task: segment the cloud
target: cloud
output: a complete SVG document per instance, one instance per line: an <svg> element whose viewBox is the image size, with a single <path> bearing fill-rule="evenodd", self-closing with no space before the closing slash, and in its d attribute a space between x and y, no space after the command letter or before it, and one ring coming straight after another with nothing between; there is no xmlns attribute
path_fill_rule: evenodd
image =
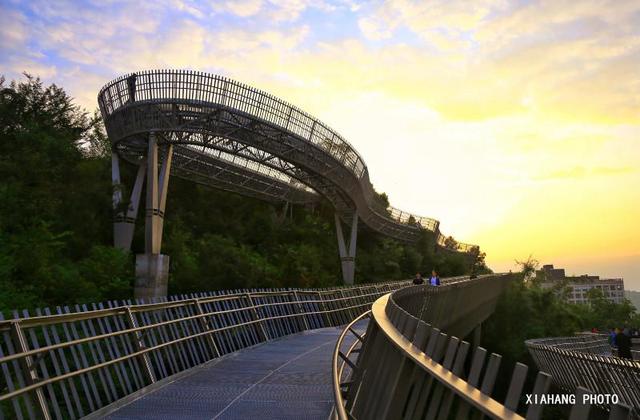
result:
<svg viewBox="0 0 640 420"><path fill-rule="evenodd" d="M363 17L358 20L358 26L361 31L366 38L373 40L390 39L393 35L393 30L390 25L387 25L386 23L379 20L374 17Z"/></svg>
<svg viewBox="0 0 640 420"><path fill-rule="evenodd" d="M24 15L18 12L10 10L4 11L0 15L0 46L4 49L16 49L23 48L28 36L27 28Z"/></svg>
<svg viewBox="0 0 640 420"><path fill-rule="evenodd" d="M629 24L629 14L638 9L625 3L620 9L603 11L600 17L594 17L603 7L591 2L561 5L542 1L520 6L495 0L476 2L471 6L441 1L418 2L395 0L371 7L339 1L312 2L307 0L222 2L206 5L188 0L165 0L154 3L92 3L91 7L79 7L72 2L62 2L54 8L49 3L36 0L28 5L31 15L29 32L19 28L11 31L19 43L31 42L30 47L13 53L13 61L36 61L35 54L47 53L44 62L56 57L56 68L86 66L90 72L100 67L103 74L127 71L132 68L166 66L216 70L254 81L297 80L300 85L315 86L319 83L356 90L374 87L402 98L420 101L449 120L480 121L525 113L575 122L634 123L640 120L640 74L635 70L640 64L640 32ZM321 20L306 20L294 26L287 22L302 19L303 12L310 9L329 15L339 10L351 17L354 27L364 33L365 37L324 40ZM246 17L251 26L227 20L225 13ZM420 38L406 44L401 29L414 32ZM367 40L386 41L374 47ZM107 14L110 25L101 24Z"/></svg>
<svg viewBox="0 0 640 420"><path fill-rule="evenodd" d="M238 29L218 32L209 35L211 46L216 50L231 53L240 53L244 55L254 52L260 48L267 48L275 50L291 50L300 44L309 33L309 28L305 26L293 28L287 32L272 30L268 31L252 32Z"/></svg>
<svg viewBox="0 0 640 420"><path fill-rule="evenodd" d="M12 58L6 62L5 67L7 76L10 78L20 78L21 73L29 73L30 75L39 77L45 80L51 81L59 74L56 65L48 65L32 59L20 57L21 58Z"/></svg>
<svg viewBox="0 0 640 420"><path fill-rule="evenodd" d="M472 6L457 2L392 0L367 9L359 18L358 25L365 38L376 41L385 40L387 46L397 38L404 39L403 31L411 31L425 43L416 47L416 68L421 68L419 55L430 54L436 56L437 65L448 70L442 82L449 86L446 100L441 100L438 110L451 118L482 119L526 110L543 114L547 117L578 121L599 121L607 123L638 121L640 116L637 111L640 99L640 73L634 70L640 66L640 2L586 1L581 2L540 0L521 4L493 0L474 2ZM437 72L426 70L427 77Z"/></svg>
<svg viewBox="0 0 640 420"><path fill-rule="evenodd" d="M171 4L176 10L185 12L189 15L196 18L201 19L206 17L206 12L200 9L201 6L196 3L180 0L172 0Z"/></svg>
<svg viewBox="0 0 640 420"><path fill-rule="evenodd" d="M259 17L262 15L263 19L277 23L280 22L292 22L298 20L303 12L311 7L328 13L334 11L340 7L330 2L319 0L236 0L218 3L213 5L213 10L217 13L229 13L241 17ZM353 11L358 9L357 3L345 2Z"/></svg>
<svg viewBox="0 0 640 420"><path fill-rule="evenodd" d="M640 32L638 2L543 0L520 2L484 0L471 4L444 0L371 2L344 0L226 1L206 3L193 0L161 0L150 2L36 0L26 3L10 2L0 17L1 66L10 79L25 70L64 87L80 104L93 111L100 86L126 72L158 67L187 68L223 74L271 93L297 105L335 127L364 155L376 187L389 193L395 205L442 219L445 230L465 241L480 243L492 255L526 255L543 248L550 252L596 252L602 246L625 253L640 231L640 222L630 210L640 206L640 168L636 159L640 154ZM612 220L608 229L591 226L594 220ZM550 228L557 232L552 246L547 239Z"/></svg>
<svg viewBox="0 0 640 420"><path fill-rule="evenodd" d="M444 0L420 1L398 0L391 0L379 5L371 14L360 19L364 24L361 28L365 36L382 32L392 32L404 26L428 41L439 31L447 29L451 40L460 40L465 37L465 32L476 29L486 16L498 8L503 7L503 1L476 1L471 3L463 2L452 2Z"/></svg>
<svg viewBox="0 0 640 420"><path fill-rule="evenodd" d="M263 4L263 0L243 0L239 1L225 1L214 5L213 8L218 12L225 12L234 14L241 17L247 17L252 16L258 13L262 8Z"/></svg>

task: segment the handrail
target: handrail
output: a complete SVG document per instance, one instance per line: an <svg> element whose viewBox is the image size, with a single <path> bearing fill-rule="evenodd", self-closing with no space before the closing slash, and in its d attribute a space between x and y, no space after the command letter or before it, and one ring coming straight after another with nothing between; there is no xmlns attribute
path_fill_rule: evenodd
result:
<svg viewBox="0 0 640 420"><path fill-rule="evenodd" d="M238 293L227 295L213 296L205 298L191 299L186 299L164 302L130 305L125 305L114 308L82 312L66 313L25 318L21 319L20 322L23 327L48 325L54 323L85 320L100 316L119 315L126 313L127 309L134 313L142 312L151 310L168 309L179 307L198 302L201 304L224 301L243 299L247 293ZM252 297L293 295L294 291L288 291L284 292L265 292L251 293ZM299 294L305 294L332 293L342 288L332 288L322 291L312 291L301 289L295 290ZM9 330L11 324L15 320L0 320L0 331L5 330ZM288 305L297 305L297 302L280 302L274 303L262 304L261 307ZM348 300L350 297L340 297L332 299L332 301L341 301ZM319 303L324 302L324 300L305 300L305 303ZM217 314L237 311L238 310L217 311ZM369 293L361 296L372 296L377 295L377 293ZM364 287L375 287L375 284L369 284ZM249 310L252 308L239 308L239 310Z"/></svg>
<svg viewBox="0 0 640 420"><path fill-rule="evenodd" d="M502 287L489 287L488 282L500 282L501 276L489 277L456 281L440 287L408 287L383 295L373 304L366 337L361 347L344 395L340 386L337 365L338 352L347 330L343 331L334 350L332 372L334 382L335 416L340 420L355 418L361 420L407 418L472 418L486 416L496 419L524 419L517 410L522 398L528 368L519 362L515 367L504 403L491 397L499 370L501 356L492 353L487 359L487 351L476 345L472 355L470 344L448 334L451 327L468 333L469 329L460 327L460 323L450 317L441 317L439 313L444 304L450 311L451 307L479 306L457 316L475 319L478 324L493 311L487 305L492 299L481 297L483 293L496 298ZM547 393L552 380L550 374L538 372L533 390L528 394L533 401L526 404L526 419L539 419L545 406L538 402ZM592 392L581 385L575 391L575 403L571 409L571 418L587 418L592 404L583 405L582 395ZM632 409L627 404L612 404L609 419L627 419Z"/></svg>
<svg viewBox="0 0 640 420"><path fill-rule="evenodd" d="M156 381L225 354L268 340L304 330L345 324L367 310L372 301L383 294L409 284L408 280L346 287L310 290L293 289L283 290L244 290L216 295L184 297L162 302L123 305L109 308L93 305L94 311L82 306L84 312L48 314L48 310L36 311L38 316L3 320L0 314L0 372L8 387L0 396L0 414L7 402L12 406L16 416L41 418L64 417L75 418L80 417Z"/></svg>
<svg viewBox="0 0 640 420"><path fill-rule="evenodd" d="M485 394L471 384L455 375L414 346L412 342L400 333L386 313L386 308L391 294L387 294L376 301L372 308L372 317L381 330L395 347L406 355L418 366L459 397L463 399L485 415L499 419L524 419L524 418Z"/></svg>
<svg viewBox="0 0 640 420"><path fill-rule="evenodd" d="M613 356L607 336L599 334L595 338L589 335L582 335L571 337L552 337L526 340L525 344L534 361L538 367L554 373L554 382L558 387L571 392L579 387L588 387L597 393L616 393L622 402L632 407L634 416L640 419L640 361L621 358ZM608 404L598 404L604 408L608 408Z"/></svg>
<svg viewBox="0 0 640 420"><path fill-rule="evenodd" d="M339 368L338 363L338 359L341 353L341 348L347 333L351 331L354 325L365 318L370 317L371 313L371 309L356 318L345 327L339 336L335 346L332 358L332 380L336 414L341 419L347 419L348 417L344 405L344 401L342 396L341 381L343 370L346 363L344 359ZM358 340L356 340L343 357L349 358L358 342Z"/></svg>
<svg viewBox="0 0 640 420"><path fill-rule="evenodd" d="M441 234L437 220L412 214L383 203L370 182L367 167L357 150L332 128L298 108L272 95L228 78L196 71L176 70L146 70L124 75L106 84L99 92L98 101L113 148L126 159L136 161L140 154L140 140L147 132L166 133L164 141L172 143L192 155L196 152L203 163L217 161L227 164L233 163L228 157L238 156L244 163L239 169L257 173L274 179L279 188L287 189L287 179L295 180L295 185L304 185L328 197L347 221L346 214L356 209L365 223L378 232L413 243L419 239L419 228L434 232L438 246L453 251L473 254L479 250L477 246L457 242ZM313 160L322 159L322 166L314 167L307 161L303 162L287 154L278 154L261 142L253 143L246 137L240 140L231 133L247 127L240 121L248 119L260 127L251 128L255 134L267 140L274 129L313 151ZM234 130L209 130L221 117L225 123L238 125ZM193 169L184 174L180 173L181 164L174 162L177 175L196 181ZM333 173L337 167L354 177L347 183L342 173ZM226 135L227 142L216 141L209 137ZM241 142L243 147L233 148L227 143ZM314 182L314 178L322 178L331 182ZM282 141L277 143L276 149L282 149ZM272 153L268 159L263 159L265 153ZM227 181L217 179L216 186ZM217 156L206 150L217 150ZM289 171L293 164L298 171ZM192 146L205 147L197 150Z"/></svg>

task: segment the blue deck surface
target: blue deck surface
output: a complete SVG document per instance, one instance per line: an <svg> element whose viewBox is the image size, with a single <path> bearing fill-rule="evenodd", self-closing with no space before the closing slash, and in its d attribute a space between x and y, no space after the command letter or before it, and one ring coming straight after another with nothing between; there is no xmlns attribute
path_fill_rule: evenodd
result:
<svg viewBox="0 0 640 420"><path fill-rule="evenodd" d="M107 416L108 419L261 419L328 419L333 406L333 396L331 378L331 355L341 328L324 328L293 335L233 353L215 363L194 369L192 373L144 395ZM364 323L357 330L364 330ZM352 336L348 336L348 342L352 342Z"/></svg>

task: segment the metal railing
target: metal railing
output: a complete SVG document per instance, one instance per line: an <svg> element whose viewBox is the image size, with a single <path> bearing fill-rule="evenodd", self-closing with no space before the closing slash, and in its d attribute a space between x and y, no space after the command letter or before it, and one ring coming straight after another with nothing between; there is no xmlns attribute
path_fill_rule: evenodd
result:
<svg viewBox="0 0 640 420"><path fill-rule="evenodd" d="M526 365L519 363L515 366L504 402L500 402L491 397L499 371L501 356L492 353L487 359L487 350L478 346L472 351L469 343L444 332L452 328L462 332L469 331L469 323L456 321L457 315L443 315L440 308L457 309L471 306L461 317L465 318L474 317L477 325L493 311L488 302L494 302L509 276L486 276L475 280L459 280L437 287L408 287L381 297L374 303L370 314L362 315L371 317L365 336L356 335L354 343L345 349L345 336L354 332L351 324L343 331L334 350L332 372L334 384L335 417L341 420L352 419L462 419L487 417L505 419L524 419L517 411L523 400L523 391L528 369ZM547 392L551 383L551 376L539 371L529 398L535 401ZM628 406L621 404L613 406L609 419L627 419L631 410ZM572 408L571 419L586 418L591 406L577 403ZM526 419L537 419L542 413L543 405L534 403L526 406ZM582 401L581 396L591 392L581 387L576 392L578 402ZM480 310L484 305L490 308Z"/></svg>
<svg viewBox="0 0 640 420"><path fill-rule="evenodd" d="M111 302L104 304L58 308L55 315L47 308L31 314L27 311L13 313L15 319L3 320L0 315L0 367L4 381L0 396L0 419L6 412L10 418L75 418L82 417L159 380L221 356L271 339L306 330L345 324L368 309L373 301L383 294L406 285L408 280L329 289L245 290L181 296L154 303Z"/></svg>
<svg viewBox="0 0 640 420"><path fill-rule="evenodd" d="M118 152L135 160L139 156L145 133L155 132L163 135L166 141L181 147L198 146L203 160L198 170L206 175L178 171L177 175L190 179L195 178L219 186L228 181L236 191L238 184L213 175L205 167L210 166L212 160L229 160L231 155L241 157L240 168L271 178L276 190L286 190L284 179L293 178L325 195L339 211L350 212L356 206L363 221L373 229L398 239L412 242L419 240L418 227L436 233L439 244L438 220L411 214L387 205L378 196L369 179L368 169L356 149L332 128L300 109L272 95L231 79L198 71L176 70L148 70L125 75L108 83L99 92L98 101L109 137ZM460 243L451 250L459 252L469 252L473 246ZM220 151L226 154L206 153L206 148ZM178 158L174 164L178 169L183 167ZM304 158L298 157L298 150L304 150ZM266 143L276 137L272 147ZM261 141L253 141L252 136L259 136ZM322 178L317 182L313 182L314 178ZM250 166L249 161L257 162Z"/></svg>
<svg viewBox="0 0 640 420"><path fill-rule="evenodd" d="M599 334L582 334L571 337L558 337L534 339L526 341L526 344L533 344L554 347L559 349L572 350L588 353L598 354L610 357L612 348L609 343L607 335Z"/></svg>
<svg viewBox="0 0 640 420"><path fill-rule="evenodd" d="M640 362L612 356L607 336L594 334L569 337L546 338L527 340L525 343L538 368L551 373L555 384L564 390L572 391L579 387L585 387L601 394L616 394L622 402L632 407L634 418L640 418ZM607 404L600 404L601 407L608 408Z"/></svg>

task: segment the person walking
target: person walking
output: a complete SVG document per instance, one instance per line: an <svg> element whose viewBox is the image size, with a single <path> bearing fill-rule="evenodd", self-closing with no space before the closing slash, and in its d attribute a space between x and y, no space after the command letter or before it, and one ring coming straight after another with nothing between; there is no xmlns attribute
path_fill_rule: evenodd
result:
<svg viewBox="0 0 640 420"><path fill-rule="evenodd" d="M632 360L631 347L631 339L628 327L623 330L616 335L616 342L618 349L618 357L624 358Z"/></svg>
<svg viewBox="0 0 640 420"><path fill-rule="evenodd" d="M430 285L435 286L439 286L440 284L440 280L435 270L432 270L432 274L430 280Z"/></svg>
<svg viewBox="0 0 640 420"><path fill-rule="evenodd" d="M612 327L611 326L609 333L609 343L611 347L615 347L616 345L616 337L617 333L615 329Z"/></svg>
<svg viewBox="0 0 640 420"><path fill-rule="evenodd" d="M416 285L420 285L424 284L424 280L420 273L418 272L413 280L413 284Z"/></svg>

